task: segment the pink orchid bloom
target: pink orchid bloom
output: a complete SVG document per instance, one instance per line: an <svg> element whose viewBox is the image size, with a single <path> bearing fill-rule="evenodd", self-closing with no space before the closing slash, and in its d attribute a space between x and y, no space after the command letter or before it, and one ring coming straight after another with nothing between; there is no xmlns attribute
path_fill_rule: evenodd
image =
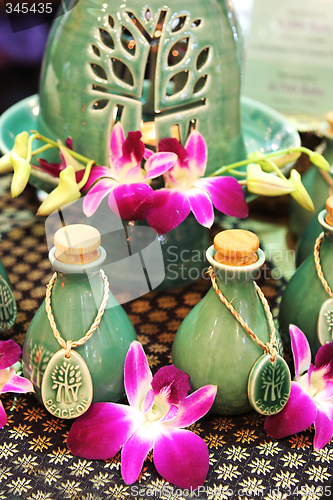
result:
<svg viewBox="0 0 333 500"><path fill-rule="evenodd" d="M277 439L286 437L305 430L314 423L315 430L314 449L319 450L329 442L333 434L333 342L323 345L317 352L314 365L311 364L311 351L306 337L298 327L291 325L290 329L291 343L295 367L295 375L296 381L291 382L291 392L287 403L283 410L275 415L266 417L264 426L268 435Z"/></svg>
<svg viewBox="0 0 333 500"><path fill-rule="evenodd" d="M182 428L189 426L205 415L212 406L217 390L216 386L208 385L187 396L190 389L189 376L172 365L159 369L153 377L141 344L135 340L131 345L125 361L124 372L125 389L130 406L114 403L94 403L88 411L74 422L68 436L67 444L72 454L89 459L109 459L115 456L122 447L121 462L121 473L126 484L131 484L138 479L144 462L150 450L154 449L153 458L157 471L168 481L181 488L197 488L204 483L209 467L209 456L206 443L197 435Z"/></svg>
<svg viewBox="0 0 333 500"><path fill-rule="evenodd" d="M120 121L114 127L111 134L110 148L109 167L101 166L92 167L90 176L83 190L90 192L84 197L83 208L85 215L90 216L95 212L104 197L109 196L108 202L111 209L124 220L144 220L151 207L153 196L153 191L149 184L153 178L160 176L176 162L177 156L171 152L167 153L154 153L146 148L141 139L142 135L140 131L129 132L126 140ZM145 169L141 169L141 161L146 158Z"/></svg>
<svg viewBox="0 0 333 500"><path fill-rule="evenodd" d="M226 176L216 177L204 177L207 161L207 147L203 137L198 131L192 131L184 148L175 137L161 140L159 144L159 152L173 152L177 155L178 159L174 166L167 170L164 175L165 188L154 191L153 196L153 204L147 218L148 224L160 234L166 233L179 225L192 211L199 223L207 228L212 226L214 219L213 206L220 211L228 215L241 218L248 217L248 208L242 188L235 178Z"/></svg>
<svg viewBox="0 0 333 500"><path fill-rule="evenodd" d="M14 392L19 393L24 393L33 391L33 385L29 380L17 375L13 366L19 359L21 355L21 348L13 340L9 340L7 341L0 341L0 393ZM1 401L0 402L0 429L7 423L7 417Z"/></svg>

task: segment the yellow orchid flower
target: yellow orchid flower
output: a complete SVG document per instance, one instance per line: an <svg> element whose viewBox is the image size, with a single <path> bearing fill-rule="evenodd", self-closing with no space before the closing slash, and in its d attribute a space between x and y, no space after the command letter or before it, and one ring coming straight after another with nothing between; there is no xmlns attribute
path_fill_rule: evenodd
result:
<svg viewBox="0 0 333 500"><path fill-rule="evenodd" d="M302 183L300 174L297 170L293 169L291 171L289 180L293 185L295 189L291 194L291 195L295 200L300 205L306 210L310 212L314 212L314 206L312 200L307 191Z"/></svg>
<svg viewBox="0 0 333 500"><path fill-rule="evenodd" d="M260 195L269 196L279 196L293 192L295 188L289 180L264 172L259 164L249 164L247 167L247 188L249 192Z"/></svg>
<svg viewBox="0 0 333 500"><path fill-rule="evenodd" d="M49 215L56 210L80 198L81 196L80 190L76 180L74 166L68 165L64 170L60 172L59 177L59 184L49 195L41 205L37 211L37 215L42 215L44 216Z"/></svg>
<svg viewBox="0 0 333 500"><path fill-rule="evenodd" d="M80 191L86 183L90 173L91 167L94 161L90 161L86 167L84 176L78 185L76 181L75 170L72 165L68 165L59 175L59 184L49 195L39 208L36 215L42 215L44 216L49 215L56 210L66 205L75 201L81 197L81 193Z"/></svg>
<svg viewBox="0 0 333 500"><path fill-rule="evenodd" d="M328 161L320 154L317 152L310 152L309 155L309 160L310 160L312 164L325 171L330 172L330 165Z"/></svg>
<svg viewBox="0 0 333 500"><path fill-rule="evenodd" d="M11 152L15 152L18 157L25 159L27 158L28 150L28 144L29 134L26 130L16 136L14 141L14 145L11 151L0 158L0 174L5 173L11 172L13 169L13 165L10 158Z"/></svg>
<svg viewBox="0 0 333 500"><path fill-rule="evenodd" d="M21 194L25 188L28 182L30 176L31 170L31 165L25 159L20 157L13 149L10 153L10 161L13 167L14 172L11 184L11 194L13 198Z"/></svg>

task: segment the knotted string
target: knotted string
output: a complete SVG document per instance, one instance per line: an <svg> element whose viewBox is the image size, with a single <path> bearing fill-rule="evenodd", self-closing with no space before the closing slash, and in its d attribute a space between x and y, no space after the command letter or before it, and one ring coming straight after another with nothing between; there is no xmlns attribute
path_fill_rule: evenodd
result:
<svg viewBox="0 0 333 500"><path fill-rule="evenodd" d="M257 293L263 305L266 312L269 324L271 330L270 341L265 344L261 341L253 331L247 324L241 316L223 294L219 288L216 282L215 274L213 268L210 266L207 272L210 276L213 287L216 293L221 301L229 310L235 318L241 325L254 341L263 349L265 353L270 355L271 359L271 363L275 361L277 356L277 352L274 346L276 339L276 334L274 322L272 314L268 303L263 293L258 285L254 282L253 282Z"/></svg>

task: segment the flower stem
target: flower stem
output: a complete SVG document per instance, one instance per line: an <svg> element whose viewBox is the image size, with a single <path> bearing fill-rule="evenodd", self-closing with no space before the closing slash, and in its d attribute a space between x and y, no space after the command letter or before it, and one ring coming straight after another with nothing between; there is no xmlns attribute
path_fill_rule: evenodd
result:
<svg viewBox="0 0 333 500"><path fill-rule="evenodd" d="M94 164L94 160L92 160L64 146L64 147L69 154L73 157L77 159L77 160L87 164L92 161ZM59 144L56 142L44 136L37 131L32 131L36 136L39 140L43 141L59 149Z"/></svg>
<svg viewBox="0 0 333 500"><path fill-rule="evenodd" d="M31 156L34 156L39 154L43 152L48 149L53 148L54 146L50 144L45 144L45 145L38 148L31 152Z"/></svg>
<svg viewBox="0 0 333 500"><path fill-rule="evenodd" d="M78 183L78 187L80 191L86 183L89 177L92 165L94 164L94 160L90 160L87 164L86 166L84 175L80 183Z"/></svg>

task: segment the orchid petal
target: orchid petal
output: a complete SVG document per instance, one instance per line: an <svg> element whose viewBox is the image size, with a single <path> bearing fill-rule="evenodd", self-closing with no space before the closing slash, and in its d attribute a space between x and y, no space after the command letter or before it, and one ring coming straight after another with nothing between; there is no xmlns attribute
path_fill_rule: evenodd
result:
<svg viewBox="0 0 333 500"><path fill-rule="evenodd" d="M2 403L0 400L0 428L4 427L6 425L7 421L7 416Z"/></svg>
<svg viewBox="0 0 333 500"><path fill-rule="evenodd" d="M50 163L45 160L46 159L38 158L38 161L42 170L47 173L54 177L59 177L60 171L61 171L66 167L60 163ZM34 168L39 168L35 166L34 166Z"/></svg>
<svg viewBox="0 0 333 500"><path fill-rule="evenodd" d="M156 396L166 388L169 388L168 395L168 402L172 404L177 404L181 402L187 395L191 388L189 380L190 378L187 374L180 369L175 367L174 365L170 365L161 368L157 371L152 380L151 386Z"/></svg>
<svg viewBox="0 0 333 500"><path fill-rule="evenodd" d="M64 146L61 142L62 141L58 141L59 149L62 160L62 162L65 167L69 165L73 166L74 170L77 171L81 170L85 168L85 165L82 164L75 158L70 154L70 149Z"/></svg>
<svg viewBox="0 0 333 500"><path fill-rule="evenodd" d="M333 423L328 416L322 407L319 404L317 407L317 414L314 422L315 430L315 435L313 445L315 450L317 451L324 447L330 440L333 434Z"/></svg>
<svg viewBox="0 0 333 500"><path fill-rule="evenodd" d="M172 426L179 427L186 427L191 425L205 415L210 409L213 404L217 390L217 386L213 385L206 385L188 396L179 404L176 418L169 422Z"/></svg>
<svg viewBox="0 0 333 500"><path fill-rule="evenodd" d="M295 375L297 380L300 375L309 369L311 362L311 353L309 345L307 339L303 333L298 327L294 325L290 325L289 329L290 333L292 350L293 354L295 369Z"/></svg>
<svg viewBox="0 0 333 500"><path fill-rule="evenodd" d="M114 403L94 403L82 416L75 420L69 432L67 440L67 445L72 454L88 459L100 459L105 460L114 457L132 434L144 423L145 418L142 412L132 407Z"/></svg>
<svg viewBox="0 0 333 500"><path fill-rule="evenodd" d="M333 421L333 380L327 380L324 376L324 381L325 385L324 389L321 390L320 393L315 396L315 400L319 402L319 404L325 405L325 410L326 412L329 416L332 421Z"/></svg>
<svg viewBox="0 0 333 500"><path fill-rule="evenodd" d="M182 166L186 166L188 169L187 164L188 154L186 150L180 143L176 138L165 138L160 141L158 147L158 151L161 152L170 152L175 153L178 157L178 163Z"/></svg>
<svg viewBox="0 0 333 500"><path fill-rule="evenodd" d="M289 180L264 172L258 164L254 164L250 163L247 167L247 187L249 192L260 195L269 196L279 196L293 192L295 189L293 185Z"/></svg>
<svg viewBox="0 0 333 500"><path fill-rule="evenodd" d="M93 185L96 182L100 180L104 177L107 178L113 177L112 175L112 171L111 169L104 166L92 166L90 174L87 183L83 186L82 190L85 191L89 190Z"/></svg>
<svg viewBox="0 0 333 500"><path fill-rule="evenodd" d="M19 196L25 188L28 182L30 176L31 170L31 165L24 159L17 155L17 154L13 149L10 154L10 160L12 164L14 171L12 179L11 188L11 194L13 198Z"/></svg>
<svg viewBox="0 0 333 500"><path fill-rule="evenodd" d="M301 177L300 173L296 170L292 168L289 179L295 189L291 194L291 195L300 206L306 210L310 212L314 212L314 205L312 200L309 194L301 181Z"/></svg>
<svg viewBox="0 0 333 500"><path fill-rule="evenodd" d="M140 343L134 340L131 344L126 357L124 368L124 382L126 394L130 405L141 410L141 406L148 392L151 388L152 374L144 351Z"/></svg>
<svg viewBox="0 0 333 500"><path fill-rule="evenodd" d="M168 481L183 489L196 489L204 483L209 469L209 455L206 443L197 435L189 431L172 427L162 423L163 424L156 424L156 435L153 458L157 471Z"/></svg>
<svg viewBox="0 0 333 500"><path fill-rule="evenodd" d="M155 154L154 151L151 150L147 148L145 148L144 155L144 159L147 160L154 154Z"/></svg>
<svg viewBox="0 0 333 500"><path fill-rule="evenodd" d="M129 132L128 135L123 144L122 149L123 154L122 155L126 162L129 162L133 164L137 164L141 162L143 158L145 150L144 144L141 140L142 134L139 130L134 132Z"/></svg>
<svg viewBox="0 0 333 500"><path fill-rule="evenodd" d="M146 422L137 429L129 438L126 442L122 450L121 457L121 474L126 484L132 484L138 479L144 462L149 452L154 446L154 434L152 426L150 422Z"/></svg>
<svg viewBox="0 0 333 500"><path fill-rule="evenodd" d="M214 213L211 199L206 192L201 189L196 188L192 188L186 191L190 205L190 208L198 222L202 225L209 228L211 227L214 221Z"/></svg>
<svg viewBox="0 0 333 500"><path fill-rule="evenodd" d="M83 211L86 216L89 217L94 214L97 209L102 201L115 187L119 185L116 181L108 178L103 178L94 185L84 197L83 204Z"/></svg>
<svg viewBox="0 0 333 500"><path fill-rule="evenodd" d="M9 172L13 171L13 167L12 163L10 159L10 153L8 153L6 154L0 158L0 174L8 173Z"/></svg>
<svg viewBox="0 0 333 500"><path fill-rule="evenodd" d="M78 186L76 182L76 178L74 169L72 166L68 166L60 173L59 178L59 185L51 192L43 203L42 203L37 212L38 215L49 215L54 211L80 198L81 194Z"/></svg>
<svg viewBox="0 0 333 500"><path fill-rule="evenodd" d="M312 397L307 394L296 382L292 382L290 395L287 403L283 409L279 413L265 418L264 428L268 435L274 438L279 439L306 430L315 420L317 412L317 407L315 402Z"/></svg>
<svg viewBox="0 0 333 500"><path fill-rule="evenodd" d="M162 175L172 167L173 167L177 160L177 155L170 153L167 152L163 153L156 153L151 156L148 160L145 165L145 169L147 173L144 179L150 179L155 178Z"/></svg>
<svg viewBox="0 0 333 500"><path fill-rule="evenodd" d="M162 188L153 192L153 200L152 207L147 216L147 223L156 230L159 234L163 234L169 232L183 222L190 212L190 205L187 196L182 192Z"/></svg>
<svg viewBox="0 0 333 500"><path fill-rule="evenodd" d="M244 218L248 216L248 206L246 202L243 190L237 180L232 177L216 177L214 178L202 178L196 181L194 185L206 190L209 194L213 204L216 209L227 215L239 218Z"/></svg>
<svg viewBox="0 0 333 500"><path fill-rule="evenodd" d="M141 168L140 164L139 164L132 168L127 171L123 178L123 183L141 183L143 180L145 176L145 171Z"/></svg>
<svg viewBox="0 0 333 500"><path fill-rule="evenodd" d="M153 201L153 191L151 187L144 183L136 183L134 184L126 184L118 185L112 192L109 198L109 206L114 213L118 215L122 219L127 221L136 220L142 220L146 218Z"/></svg>
<svg viewBox="0 0 333 500"><path fill-rule="evenodd" d="M11 373L11 376L8 381L3 387L1 393L11 392L20 393L34 392L34 388L33 385L30 380L26 379L26 378L16 375L14 369L10 368L15 373Z"/></svg>
<svg viewBox="0 0 333 500"><path fill-rule="evenodd" d="M330 366L330 368L327 372L324 378L328 378L333 379L333 342L329 343L324 345L320 347L316 355L315 360L315 364L316 368L320 368L324 366Z"/></svg>
<svg viewBox="0 0 333 500"><path fill-rule="evenodd" d="M188 154L189 164L192 176L194 176L196 179L204 176L206 169L207 160L208 154L207 146L203 137L199 132L194 130L190 134L186 143L185 148Z"/></svg>
<svg viewBox="0 0 333 500"><path fill-rule="evenodd" d="M19 360L21 354L21 350L20 346L10 339L6 341L0 341L0 369L8 368L14 364Z"/></svg>
<svg viewBox="0 0 333 500"><path fill-rule="evenodd" d="M122 148L123 148L123 144L125 141L125 137L123 128L120 122L119 122L114 125L114 126L111 133L110 144L110 149L112 157L116 159L121 157L123 153Z"/></svg>

